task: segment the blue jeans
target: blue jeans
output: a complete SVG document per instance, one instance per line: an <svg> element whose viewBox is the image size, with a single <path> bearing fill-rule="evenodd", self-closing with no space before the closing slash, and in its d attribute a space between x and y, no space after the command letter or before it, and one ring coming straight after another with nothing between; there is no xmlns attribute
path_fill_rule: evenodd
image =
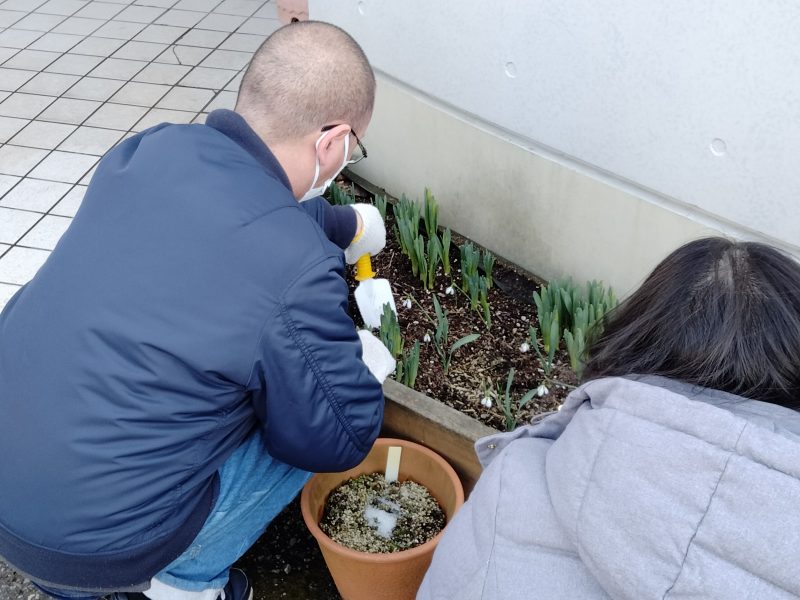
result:
<svg viewBox="0 0 800 600"><path fill-rule="evenodd" d="M153 577L161 582L181 590L194 591L223 588L227 582L229 567L252 546L269 524L297 494L312 474L287 465L271 457L267 451L260 429L256 429L227 460L220 469L220 491L215 505L193 543L177 558ZM39 588L58 600L96 600L98 595L65 590Z"/></svg>

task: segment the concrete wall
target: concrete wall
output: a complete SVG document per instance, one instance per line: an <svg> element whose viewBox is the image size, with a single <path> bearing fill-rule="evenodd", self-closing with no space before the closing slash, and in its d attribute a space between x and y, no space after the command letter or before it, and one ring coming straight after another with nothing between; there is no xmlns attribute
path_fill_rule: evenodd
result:
<svg viewBox="0 0 800 600"><path fill-rule="evenodd" d="M365 138L371 157L359 165L360 173L395 195L421 196L424 186L431 187L442 205L443 221L500 254L545 277L569 274L582 278L605 278L622 292L637 284L656 262L681 242L712 232L770 241L800 255L800 171L792 164L800 154L800 52L795 48L800 5L756 0L693 2L689 0L607 0L601 3L577 0L391 2L374 0L325 2L310 0L310 16L344 26L361 43L379 74L379 92L374 121Z"/></svg>

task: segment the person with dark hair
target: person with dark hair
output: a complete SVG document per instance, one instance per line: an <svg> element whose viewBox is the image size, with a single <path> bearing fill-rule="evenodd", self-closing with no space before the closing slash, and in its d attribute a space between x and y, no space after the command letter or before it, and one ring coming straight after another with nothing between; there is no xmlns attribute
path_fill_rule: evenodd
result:
<svg viewBox="0 0 800 600"><path fill-rule="evenodd" d="M609 315L589 349L583 384L569 395L559 410L515 431L479 439L475 448L485 468L468 501L447 527L417 597L421 600L621 599L636 600L663 598L785 600L800 597L800 413L800 264L768 245L709 238L685 244L660 263L639 289Z"/></svg>
<svg viewBox="0 0 800 600"><path fill-rule="evenodd" d="M7 304L0 319L0 556L52 597L91 600L110 593L119 599L186 600L246 600L254 593L243 573L229 567L255 542L270 521L291 501L314 471L341 471L360 463L380 431L383 412L382 380L395 368L391 355L370 332L357 332L347 310L345 263L383 249L386 229L375 206L331 207L319 196L345 166L367 156L361 138L371 120L376 81L362 49L347 33L330 24L308 21L278 29L255 53L243 79L235 111L216 110L200 125L158 125L121 142L100 161L77 216L43 267Z"/></svg>

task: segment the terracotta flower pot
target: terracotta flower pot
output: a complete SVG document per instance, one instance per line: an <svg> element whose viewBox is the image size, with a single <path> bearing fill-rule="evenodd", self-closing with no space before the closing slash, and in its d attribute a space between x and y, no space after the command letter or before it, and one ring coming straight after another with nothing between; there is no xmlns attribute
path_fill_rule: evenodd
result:
<svg viewBox="0 0 800 600"><path fill-rule="evenodd" d="M301 510L306 524L317 541L339 592L345 600L413 600L431 561L432 555L442 533L420 546L407 550L394 553L374 554L356 551L342 546L323 533L318 524L322 517L324 506L330 492L345 481L358 475L385 471L388 447L399 446L403 447L398 481L410 479L425 486L440 504L449 523L464 501L463 487L453 468L437 454L421 445L398 439L380 438L362 463L346 472L317 474L305 485L301 497Z"/></svg>

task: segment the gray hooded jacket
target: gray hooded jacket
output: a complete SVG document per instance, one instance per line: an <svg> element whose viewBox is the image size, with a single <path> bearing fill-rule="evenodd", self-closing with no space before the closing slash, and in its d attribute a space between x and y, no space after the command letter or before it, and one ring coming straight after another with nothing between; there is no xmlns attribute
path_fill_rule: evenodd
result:
<svg viewBox="0 0 800 600"><path fill-rule="evenodd" d="M570 395L560 411L531 426L481 439L475 446L485 469L471 497L446 530L417 598L423 600L604 599L800 599L800 415L786 408L657 378L605 378L587 383Z"/></svg>

